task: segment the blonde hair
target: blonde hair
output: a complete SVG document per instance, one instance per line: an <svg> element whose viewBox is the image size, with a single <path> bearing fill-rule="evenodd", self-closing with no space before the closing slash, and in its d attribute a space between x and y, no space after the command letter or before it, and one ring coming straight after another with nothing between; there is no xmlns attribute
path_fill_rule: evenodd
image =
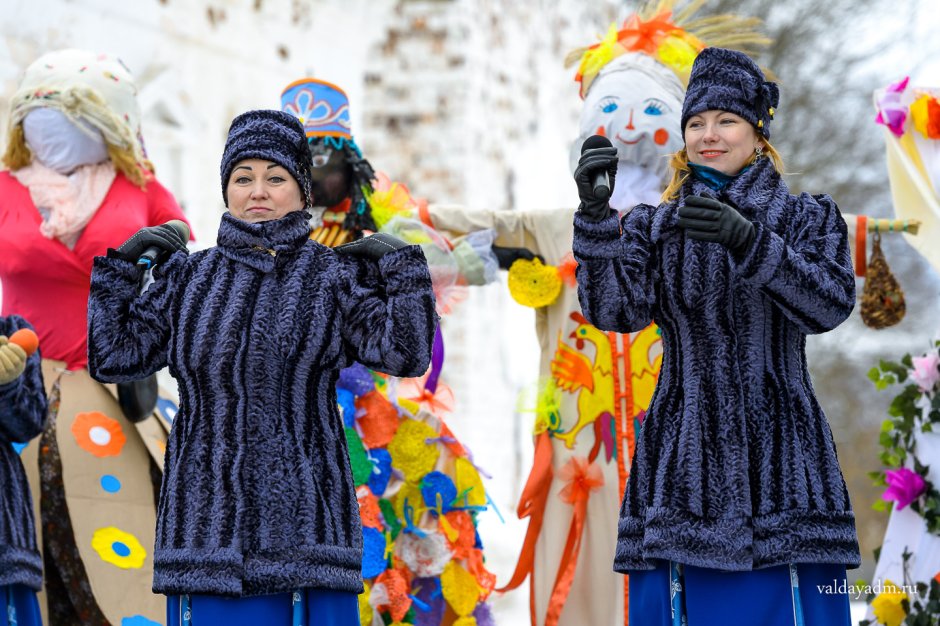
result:
<svg viewBox="0 0 940 626"><path fill-rule="evenodd" d="M152 165L148 159L141 163L136 159L132 148L124 148L116 146L105 140L108 155L109 159L117 171L122 173L134 184L144 190L148 178L154 170ZM18 123L12 128L6 150L2 158L3 164L11 170L17 170L27 166L32 162L32 154L26 142L22 124Z"/></svg>
<svg viewBox="0 0 940 626"><path fill-rule="evenodd" d="M678 198L679 191L692 172L688 162L688 154L685 146L680 150L671 156L669 164L672 171L671 179L660 199L664 202L669 202ZM783 175L785 171L782 157L766 138L762 138L764 156L771 160L778 174ZM745 163L745 167L754 163L759 158L756 153Z"/></svg>

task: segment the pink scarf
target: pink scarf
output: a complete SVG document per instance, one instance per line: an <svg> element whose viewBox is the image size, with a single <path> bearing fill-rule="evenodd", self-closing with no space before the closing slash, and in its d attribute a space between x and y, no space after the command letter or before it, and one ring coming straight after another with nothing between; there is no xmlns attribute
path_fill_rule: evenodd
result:
<svg viewBox="0 0 940 626"><path fill-rule="evenodd" d="M104 200L116 175L113 165L109 161L79 167L71 175L64 175L46 167L34 159L32 164L10 173L23 185L28 188L33 202L43 217L40 230L45 237L51 239L56 238L71 250L75 245L83 230L90 221Z"/></svg>

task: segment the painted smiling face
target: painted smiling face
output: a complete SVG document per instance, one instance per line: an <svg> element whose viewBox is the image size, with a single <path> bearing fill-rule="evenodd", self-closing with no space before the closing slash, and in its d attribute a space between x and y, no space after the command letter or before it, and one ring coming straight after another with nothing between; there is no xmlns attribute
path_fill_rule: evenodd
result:
<svg viewBox="0 0 940 626"><path fill-rule="evenodd" d="M666 156L679 150L683 144L680 125L682 103L675 88L669 89L652 77L645 67L641 70L626 64L620 67L615 66L622 57L612 62L593 82L585 98L579 125L579 139L573 147L572 156L575 166L580 155L580 146L587 137L597 134L606 136L618 150L621 165L628 163L665 176L668 164ZM670 72L663 67L662 72Z"/></svg>

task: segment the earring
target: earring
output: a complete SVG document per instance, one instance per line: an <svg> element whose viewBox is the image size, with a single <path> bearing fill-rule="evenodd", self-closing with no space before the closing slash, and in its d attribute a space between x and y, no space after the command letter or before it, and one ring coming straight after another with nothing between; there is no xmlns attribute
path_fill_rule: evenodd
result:
<svg viewBox="0 0 940 626"><path fill-rule="evenodd" d="M763 155L763 147L762 145L758 145L755 149L756 157L760 159Z"/></svg>

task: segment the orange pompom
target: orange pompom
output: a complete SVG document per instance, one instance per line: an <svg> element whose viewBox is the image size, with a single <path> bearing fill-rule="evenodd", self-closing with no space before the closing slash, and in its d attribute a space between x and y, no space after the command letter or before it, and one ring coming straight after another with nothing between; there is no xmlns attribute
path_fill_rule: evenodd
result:
<svg viewBox="0 0 940 626"><path fill-rule="evenodd" d="M38 347L39 342L37 334L32 330L28 328L22 328L12 334L9 338L10 342L20 346L27 354L28 357L33 354Z"/></svg>

